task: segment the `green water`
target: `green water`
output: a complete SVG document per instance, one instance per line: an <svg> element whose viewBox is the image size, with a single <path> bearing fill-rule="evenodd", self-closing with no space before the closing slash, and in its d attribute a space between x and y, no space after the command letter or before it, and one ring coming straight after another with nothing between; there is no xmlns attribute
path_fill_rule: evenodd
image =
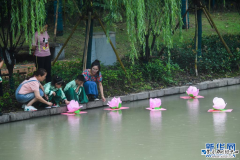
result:
<svg viewBox="0 0 240 160"><path fill-rule="evenodd" d="M0 125L0 160L119 160L198 160L207 159L201 153L201 149L205 149L205 143L236 143L236 149L239 150L240 148L240 85L215 89L200 91L200 95L205 96L205 98L192 101L180 99L180 95L161 97L162 103L162 107L168 110L153 112L145 109L149 105L149 100L140 101L122 104L130 109L116 112L105 111L101 108L87 110L88 113L76 116L68 116L60 115L45 117L22 121L9 123ZM232 113L208 113L207 110L212 108L213 103L212 100L216 96L224 99L227 104L227 109L233 109ZM240 155L237 155L235 159L239 159Z"/></svg>

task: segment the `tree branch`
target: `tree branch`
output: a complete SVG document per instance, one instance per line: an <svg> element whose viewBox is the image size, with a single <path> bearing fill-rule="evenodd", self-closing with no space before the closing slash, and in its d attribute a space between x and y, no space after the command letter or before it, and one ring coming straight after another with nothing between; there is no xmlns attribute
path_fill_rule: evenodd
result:
<svg viewBox="0 0 240 160"><path fill-rule="evenodd" d="M10 43L10 48L12 48L13 43L12 39L13 40L12 36L11 25L11 9L12 9L11 5L11 1L7 1L8 11L8 25L7 40L7 45L8 43L8 37L9 35Z"/></svg>
<svg viewBox="0 0 240 160"><path fill-rule="evenodd" d="M7 46L6 39L5 38L4 25L4 17L3 8L3 4L0 5L1 15L1 24L3 39L3 46L4 44L6 48ZM4 3L3 1L2 3Z"/></svg>
<svg viewBox="0 0 240 160"><path fill-rule="evenodd" d="M14 47L13 45L13 50L15 50L16 49L21 38L23 34L23 30L18 38L17 43L16 43ZM24 38L24 40L23 43L25 40Z"/></svg>

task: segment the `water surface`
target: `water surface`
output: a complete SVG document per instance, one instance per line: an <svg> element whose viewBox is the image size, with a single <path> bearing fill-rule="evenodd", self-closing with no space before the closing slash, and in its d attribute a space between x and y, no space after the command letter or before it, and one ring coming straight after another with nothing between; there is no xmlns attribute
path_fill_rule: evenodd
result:
<svg viewBox="0 0 240 160"><path fill-rule="evenodd" d="M205 143L236 143L236 149L240 150L240 120L239 116L240 110L240 85L202 91L199 94L205 97L204 99L188 100L179 99L180 95L161 97L162 105L167 111L152 112L146 109L149 104L149 100L127 103L123 104L131 109L114 112L106 111L101 108L87 110L87 114L72 116L59 115L39 118L22 121L3 124L0 125L0 159L3 160L119 160L159 160L198 160L207 159L201 153L201 149L205 149ZM207 110L212 108L213 103L212 101L215 96L224 98L227 103L227 108L234 110L230 113L208 113ZM239 154L236 159L239 159Z"/></svg>

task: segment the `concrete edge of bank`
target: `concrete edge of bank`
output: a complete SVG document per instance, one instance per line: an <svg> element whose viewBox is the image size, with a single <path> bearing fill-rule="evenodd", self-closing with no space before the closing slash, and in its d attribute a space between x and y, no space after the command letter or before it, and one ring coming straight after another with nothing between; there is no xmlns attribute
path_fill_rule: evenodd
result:
<svg viewBox="0 0 240 160"><path fill-rule="evenodd" d="M45 116L49 116L63 113L67 111L67 107L66 106L62 106L62 107L43 110L36 111L32 112L23 112L25 111L19 112L12 112L4 114L0 117L0 124L3 123L11 122L29 119L39 117ZM138 93L131 94L122 96L117 96L115 97L120 97L123 102L142 100L146 99L159 97L177 94L181 94L186 92L186 91L189 86L178 86L176 87L172 87L159 90L155 90ZM211 81L205 81L191 86L196 86L199 90L203 90L228 86L239 84L240 84L240 79L238 78L221 78L223 79L219 79ZM108 97L110 98L106 98L106 102L102 102L101 100L97 101L89 102L86 104L82 104L83 106L82 110L86 110L87 109L101 107L106 106L108 101L112 99L112 97Z"/></svg>

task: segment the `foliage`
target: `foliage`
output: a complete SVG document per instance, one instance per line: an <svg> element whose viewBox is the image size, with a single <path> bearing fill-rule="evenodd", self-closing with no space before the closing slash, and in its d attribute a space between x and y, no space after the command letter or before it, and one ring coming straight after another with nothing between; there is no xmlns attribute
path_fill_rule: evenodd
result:
<svg viewBox="0 0 240 160"><path fill-rule="evenodd" d="M239 39L240 35L224 35L223 38L229 47L233 55L233 57L227 52L223 45L218 36L213 36L203 37L202 42L202 61L198 63L198 72L201 73L222 73L239 69L240 61L240 49L238 48L240 43ZM190 73L194 73L194 59L195 53L194 55L193 48L194 44L189 44L182 48L178 48L177 46L171 51L172 53L172 58L171 58L173 62L179 64L180 68L181 68Z"/></svg>
<svg viewBox="0 0 240 160"><path fill-rule="evenodd" d="M137 52L142 50L145 55L145 47L155 45L156 42L156 48L159 49L161 42L168 48L173 48L173 31L177 21L180 21L180 28L182 28L181 13L180 9L181 7L181 0L137 0L133 1L125 0L105 0L104 2L109 5L109 14L120 15L116 13L121 13L122 6L124 4L127 21L127 29L129 37L131 43L132 51L129 57L133 60L138 56ZM112 22L116 21L116 17L112 17ZM158 38L160 34L164 38L162 39ZM149 48L153 50L153 47Z"/></svg>
<svg viewBox="0 0 240 160"><path fill-rule="evenodd" d="M55 63L55 64L52 68L52 75L57 75L63 78L64 81L67 82L71 81L77 77L77 75L81 74L82 72L82 67L83 65L81 61L79 60L81 59L75 59L77 60L69 61L59 62L59 61Z"/></svg>
<svg viewBox="0 0 240 160"><path fill-rule="evenodd" d="M13 93L9 91L10 86L8 85L10 84L5 81L1 82L3 83L3 89L4 93L2 97L0 97L0 112L2 111L6 112L7 111L15 111L17 107L18 109L20 106L20 104L16 101L15 97L15 93L14 95Z"/></svg>
<svg viewBox="0 0 240 160"><path fill-rule="evenodd" d="M173 35L172 33L178 21L180 22L180 29L182 28L181 11L181 0L133 0L97 0L89 4L85 1L82 8L80 10L83 15L87 15L88 10L94 13L101 13L100 17L102 17L108 28L115 22L122 21L124 17L126 17L127 31L129 35L129 39L131 43L132 51L130 53L130 57L133 62L138 56L138 51L142 51L145 56L145 51L149 56L152 49L154 48L159 50L160 44L164 44L166 47L171 48L173 47ZM75 4L68 0L68 6L71 6L72 10L77 10ZM160 37L161 34L162 40ZM77 2L80 3L81 1ZM147 47L150 46L150 48Z"/></svg>
<svg viewBox="0 0 240 160"><path fill-rule="evenodd" d="M40 29L43 25L45 20L45 6L46 0L39 0L35 1L27 0L18 1L20 0L15 0L7 1L5 0L0 2L1 10L1 19L0 19L2 26L1 26L3 30L7 30L2 32L1 38L4 44L4 48L10 48L10 50L15 50L18 43L18 41L15 41L21 38L22 33L24 33L24 38L28 43L31 50L32 38L36 29L40 33ZM7 41L9 35L10 40L10 44ZM3 23L3 22L7 22L8 23Z"/></svg>

